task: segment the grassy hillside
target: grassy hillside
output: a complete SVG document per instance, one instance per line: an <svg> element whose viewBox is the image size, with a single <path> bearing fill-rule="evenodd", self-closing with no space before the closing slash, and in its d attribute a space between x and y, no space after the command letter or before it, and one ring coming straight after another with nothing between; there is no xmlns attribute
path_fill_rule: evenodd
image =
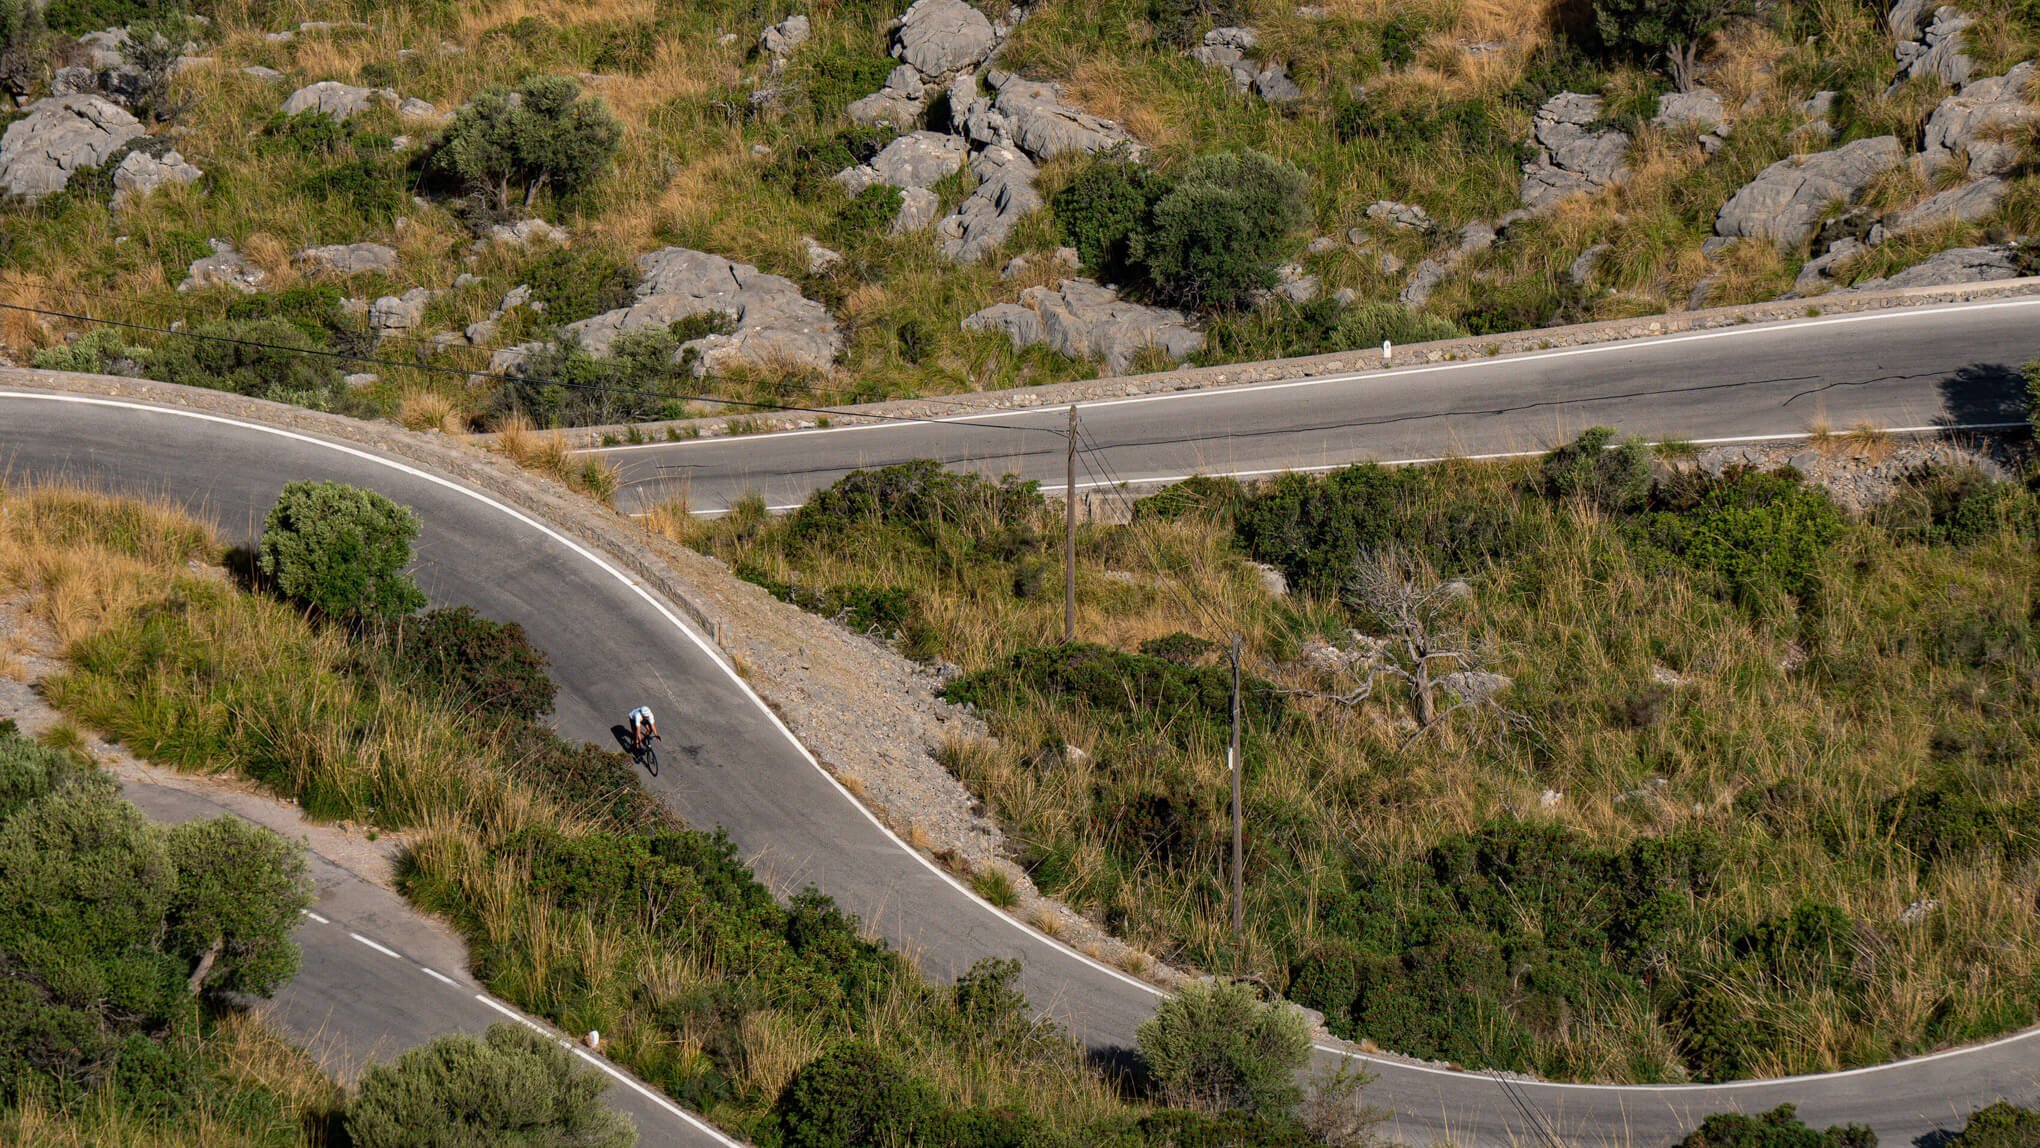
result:
<svg viewBox="0 0 2040 1148"><path fill-rule="evenodd" d="M1261 977L1328 1015L1335 1030L1404 1053L1576 1079L1651 1081L1810 1072L1864 1064L2018 1029L2034 1019L2040 779L2032 767L2036 501L2025 488L1952 473L1921 474L1892 504L1858 520L1789 478L1754 473L1650 479L1642 452L1563 452L1541 466L1465 464L1286 478L1255 489L1199 480L1144 501L1134 525L1081 528L1078 646L1060 646L1059 516L1050 508L908 468L857 475L780 521L749 508L712 522L667 516L662 525L779 594L962 669L948 695L981 707L998 739L949 746L949 767L1001 817L1020 860L1040 886L1165 959ZM1247 932L1234 941L1223 879L1228 837L1224 639L1246 638ZM1463 669L1505 675L1491 705L1476 684L1436 686L1428 725L1413 683L1365 668L1417 641L1482 655L1433 661L1432 677ZM1280 568L1292 591L1273 597L1248 559ZM1401 599L1366 581L1388 555Z"/></svg>
<svg viewBox="0 0 2040 1148"><path fill-rule="evenodd" d="M964 316L1053 276L1047 254L1071 238L1053 209L1030 215L995 259L963 267L940 259L928 232L895 237L827 177L888 137L851 126L843 107L883 82L892 4L807 4L815 33L775 76L755 44L760 28L794 10L787 4L521 1L487 6L213 2L197 35L209 60L173 77L170 121L152 128L208 173L114 212L105 171L34 207L4 206L0 302L365 354L364 319L336 305L422 285L440 290L420 328L381 349L380 383L348 392L337 376L364 367L276 351L200 354L175 337L123 330L70 355L47 352L84 327L15 310L0 317L0 341L22 357L42 348L51 365L124 369L452 429L490 421L517 403L460 377L503 347L623 301L637 255L669 243L700 248L792 277L842 325L848 348L833 371L744 370L706 382L657 366L584 377L668 396L619 412L631 417L685 413L687 392L796 403L939 393L1081 377L1097 368L958 328ZM1307 176L1307 222L1286 243L1323 285L1309 305L1273 300L1206 317L1209 360L1244 359L1377 343L1383 332L1488 332L1772 297L1789 287L1802 254L1747 242L1710 261L1700 250L1719 204L1764 165L1816 141L1792 134L1813 91L1834 90L1836 142L1889 132L1911 141L1945 89L1921 79L1884 94L1896 67L1881 8L1839 0L1788 0L1707 40L1700 79L1722 95L1734 126L1718 152L1648 122L1668 84L1658 72L1598 49L1590 6L1466 1L1397 5L1345 0L1304 9L1283 0L1044 0L1016 27L999 63L1062 84L1071 104L1123 121L1166 179L1209 154L1252 147L1292 163ZM472 254L471 215L430 168L436 128L377 108L340 126L276 116L284 95L316 79L389 87L450 112L486 88L540 73L574 76L617 115L623 135L614 163L584 191L537 197L533 209L573 233L566 253L499 246ZM1415 325L1391 313L1410 267L1453 246L1457 228L1513 209L1533 110L1562 89L1602 93L1605 120L1636 137L1628 182L1510 228L1501 243L1456 262ZM1936 228L1875 249L1844 270L1845 283L1889 271L1943 247L2029 233L2040 218L2040 184L2023 173L1991 219ZM1262 59L1286 63L1302 97L1273 105L1183 54L1208 26L1226 20L1253 23ZM2026 6L1975 0L1968 48L1989 74L2030 55L2040 39ZM263 294L177 293L173 287L212 237L231 240L270 276ZM364 240L392 243L402 254L395 275L315 282L290 262L300 247ZM485 319L508 288L531 284L547 311L512 310L485 346L433 349L425 337ZM154 1L53 8L68 32L171 10ZM1421 205L1438 224L1428 235L1371 222L1363 209L1378 198ZM1903 167L1870 189L1874 207L1902 207L1933 188ZM847 256L835 270L810 275L802 240L812 235ZM1046 164L1040 186L1048 199L1089 162L1064 156ZM1583 283L1565 275L1577 255L1598 243L1610 250ZM366 22L270 39L306 19ZM997 271L1009 254L1029 254L1032 269L1007 281ZM967 191L954 176L936 186L945 211ZM242 74L252 64L281 70L280 81ZM560 418L620 417L608 409L568 412ZM1352 309L1328 299L1339 288L1356 293ZM1337 241L1305 255L1311 235Z"/></svg>

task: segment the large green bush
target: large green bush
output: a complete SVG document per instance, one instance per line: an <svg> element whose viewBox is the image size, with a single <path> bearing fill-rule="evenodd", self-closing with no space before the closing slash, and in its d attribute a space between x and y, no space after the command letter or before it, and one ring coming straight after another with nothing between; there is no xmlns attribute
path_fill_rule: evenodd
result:
<svg viewBox="0 0 2040 1148"><path fill-rule="evenodd" d="M1875 508L1871 519L1898 538L1931 544L1968 545L2009 534L2031 536L2040 528L2040 509L2031 493L2015 483L1996 480L1973 468L1930 465L1908 475L1890 499Z"/></svg>
<svg viewBox="0 0 2040 1148"><path fill-rule="evenodd" d="M1859 1125L1834 1126L1822 1131L1811 1128L1798 1119L1794 1105L1785 1104L1756 1116L1734 1113L1724 1113L1708 1117L1696 1130L1681 1141L1678 1148L1876 1148L1878 1138L1869 1128Z"/></svg>
<svg viewBox="0 0 2040 1148"><path fill-rule="evenodd" d="M796 1073L780 1096L775 1112L777 1131L783 1148L852 1148L875 1143L924 1144L943 1107L931 1085L909 1071L897 1058L870 1044L849 1041L828 1051Z"/></svg>
<svg viewBox="0 0 2040 1148"><path fill-rule="evenodd" d="M1699 46L1731 20L1756 16L1775 7L1775 0L1593 0L1595 27L1606 50L1648 65L1665 64L1681 91L1693 86Z"/></svg>
<svg viewBox="0 0 2040 1148"><path fill-rule="evenodd" d="M1303 173L1285 162L1254 150L1204 156L1154 203L1147 226L1133 236L1129 253L1152 295L1170 304L1200 310L1223 310L1243 304L1254 291L1274 286L1276 266L1293 251L1295 234L1308 221L1307 181Z"/></svg>
<svg viewBox="0 0 2040 1148"><path fill-rule="evenodd" d="M1167 730L1178 740L1226 728L1230 722L1232 678L1228 668L1184 664L1148 654L1135 654L1086 643L1072 643L1027 648L1014 653L1005 663L954 680L944 690L945 699L1000 710L1014 708L1033 698L1083 711L1090 718L1126 731ZM1279 725L1285 711L1284 696L1268 682L1249 676L1242 679L1245 719L1256 731L1269 732Z"/></svg>
<svg viewBox="0 0 2040 1148"><path fill-rule="evenodd" d="M548 673L549 657L531 643L520 623L497 623L466 607L432 610L406 623L397 635L396 662L400 669L436 695L484 710L535 721L552 710L557 688Z"/></svg>
<svg viewBox="0 0 2040 1148"><path fill-rule="evenodd" d="M424 597L404 570L412 558L411 544L420 530L417 514L375 492L331 482L300 481L287 484L267 517L257 556L257 566L283 596L332 618L350 622L389 621L408 615L424 604Z"/></svg>
<svg viewBox="0 0 2040 1148"><path fill-rule="evenodd" d="M647 328L619 334L601 356L585 350L570 333L533 351L516 372L502 382L494 400L498 412L519 412L543 426L569 426L629 422L680 417L687 411L683 388L692 378L676 358L683 340L674 329Z"/></svg>
<svg viewBox="0 0 2040 1148"><path fill-rule="evenodd" d="M622 137L622 126L600 100L582 96L578 82L566 76L533 76L513 90L499 87L485 90L457 113L430 162L437 170L458 180L469 192L489 197L498 211L508 211L516 198L528 209L542 190L566 196L588 185L609 164Z"/></svg>
<svg viewBox="0 0 2040 1148"><path fill-rule="evenodd" d="M302 911L312 903L311 884L301 850L266 829L224 817L208 821L179 824L168 831L169 854L181 877L169 908L167 944L194 964L189 988L205 994L248 993L267 997L296 973L299 951L291 938Z"/></svg>
<svg viewBox="0 0 2040 1148"><path fill-rule="evenodd" d="M228 391L252 397L318 409L332 406L340 380L339 361L319 353L327 349L296 323L280 317L257 319L194 323L178 336L168 338L146 354L145 369L149 376L169 383Z"/></svg>
<svg viewBox="0 0 2040 1148"><path fill-rule="evenodd" d="M1262 1002L1253 988L1243 983L1211 980L1191 984L1166 1002L1136 1031L1140 1050L1172 1103L1208 1110L1286 1113L1302 1097L1295 1078L1309 1057L1309 1029L1300 1012L1281 1003Z"/></svg>
<svg viewBox="0 0 2040 1148"><path fill-rule="evenodd" d="M1578 498L1614 514L1642 507L1651 492L1650 456L1647 446L1634 438L1615 445L1615 430L1607 427L1591 427L1572 442L1546 454L1540 470L1548 496L1559 499Z"/></svg>
<svg viewBox="0 0 2040 1148"><path fill-rule="evenodd" d="M640 278L635 266L604 249L555 246L546 250L517 273L520 281L530 287L533 303L543 303L545 322L561 326L630 305Z"/></svg>
<svg viewBox="0 0 2040 1148"><path fill-rule="evenodd" d="M1130 274L1130 246L1133 236L1146 226L1150 211L1167 184L1146 166L1121 153L1110 153L1092 158L1050 197L1049 205L1066 241L1077 250L1084 265L1107 281L1126 282Z"/></svg>
<svg viewBox="0 0 2040 1148"><path fill-rule="evenodd" d="M638 1141L633 1126L603 1102L608 1080L553 1041L517 1025L495 1024L481 1040L467 1035L446 1036L401 1055L394 1063L370 1066L345 1117L345 1129L356 1148L511 1144L550 1148L628 1148Z"/></svg>
<svg viewBox="0 0 2040 1148"><path fill-rule="evenodd" d="M1044 505L1036 484L1008 477L995 483L971 473L946 470L938 462L923 459L893 466L855 471L811 496L791 518L790 527L795 539L825 540L866 522L901 529L931 546L951 531L980 535L1019 526Z"/></svg>
<svg viewBox="0 0 2040 1148"><path fill-rule="evenodd" d="M2040 1143L2040 1111L2013 1105L2002 1100L1973 1112L1959 1133L1946 1142L1946 1148L2033 1148Z"/></svg>
<svg viewBox="0 0 2040 1148"><path fill-rule="evenodd" d="M1748 605L1785 593L1805 602L1818 587L1822 561L1846 527L1839 510L1822 490L1804 485L1789 473L1740 472L1706 484L1689 506L1653 511L1632 520L1632 543L1648 561L1653 554L1674 560L1714 580L1721 594Z"/></svg>

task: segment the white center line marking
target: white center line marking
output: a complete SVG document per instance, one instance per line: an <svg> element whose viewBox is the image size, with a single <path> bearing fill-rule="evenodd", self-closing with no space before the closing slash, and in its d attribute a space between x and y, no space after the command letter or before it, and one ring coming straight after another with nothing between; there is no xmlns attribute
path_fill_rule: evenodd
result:
<svg viewBox="0 0 2040 1148"><path fill-rule="evenodd" d="M356 932L350 931L349 935L357 941L374 950L396 959L404 959L400 954L379 943Z"/></svg>
<svg viewBox="0 0 2040 1148"><path fill-rule="evenodd" d="M303 911L304 915L314 921L323 925L331 923L329 919L313 911L307 909Z"/></svg>
<svg viewBox="0 0 2040 1148"><path fill-rule="evenodd" d="M445 984L457 988L461 987L457 982L450 978L427 966L420 965L419 967L428 975Z"/></svg>

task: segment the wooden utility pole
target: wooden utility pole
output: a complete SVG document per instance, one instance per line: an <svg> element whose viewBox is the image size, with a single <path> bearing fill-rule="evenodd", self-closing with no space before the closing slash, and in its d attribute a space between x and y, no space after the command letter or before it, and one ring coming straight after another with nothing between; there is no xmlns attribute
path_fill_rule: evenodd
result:
<svg viewBox="0 0 2040 1148"><path fill-rule="evenodd" d="M1064 579L1065 614L1064 641L1068 643L1075 641L1076 603L1076 528L1078 504L1076 484L1077 450L1077 405L1071 404L1068 411L1065 502Z"/></svg>
<svg viewBox="0 0 2040 1148"><path fill-rule="evenodd" d="M1241 746L1242 711L1241 682L1242 639L1235 635L1231 644L1232 693L1231 700L1231 731L1229 751L1232 825L1231 869L1232 899L1232 928L1237 942L1243 937L1244 912L1243 889L1243 830L1242 785L1243 762Z"/></svg>

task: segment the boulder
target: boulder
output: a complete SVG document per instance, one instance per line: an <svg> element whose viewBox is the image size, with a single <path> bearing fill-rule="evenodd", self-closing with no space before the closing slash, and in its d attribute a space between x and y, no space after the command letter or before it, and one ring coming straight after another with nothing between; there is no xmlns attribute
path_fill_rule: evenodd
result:
<svg viewBox="0 0 2040 1148"><path fill-rule="evenodd" d="M1910 25L1899 32L1901 38L1893 51L1901 68L1888 93L1914 77L1929 76L1949 85L1960 86L1976 71L1976 62L1962 50L1963 33L1974 24L1974 18L1948 4L1933 10L1932 18L1923 31L1919 27L1923 13L1902 0L1893 10L1890 17Z"/></svg>
<svg viewBox="0 0 2040 1148"><path fill-rule="evenodd" d="M1467 670L1448 673L1439 679L1439 684L1465 701L1472 703L1482 703L1491 702L1512 684L1512 678L1506 675L1491 672Z"/></svg>
<svg viewBox="0 0 2040 1148"><path fill-rule="evenodd" d="M969 331L1000 331L1008 335L1016 351L1041 342L1067 357L1100 361L1112 373L1123 373L1138 353L1152 346L1173 360L1180 360L1202 348L1205 339L1181 312L1137 304L1120 299L1115 290L1084 279L1064 279L1056 289L1038 285L1022 291L1019 303L998 304L967 317L962 324Z"/></svg>
<svg viewBox="0 0 2040 1148"><path fill-rule="evenodd" d="M1602 97L1568 92L1553 97L1540 108L1533 119L1533 157L1524 164L1520 200L1528 208L1542 211L1575 194L1593 194L1627 177L1626 157L1631 140L1627 134L1616 129L1590 130L1602 113Z"/></svg>
<svg viewBox="0 0 2040 1148"><path fill-rule="evenodd" d="M170 150L159 158L143 151L130 151L116 168L113 177L114 192L112 204L118 208L138 197L145 197L166 184L193 184L203 177L203 171L185 160L178 151Z"/></svg>
<svg viewBox="0 0 2040 1148"><path fill-rule="evenodd" d="M814 275L826 274L841 264L844 258L842 254L821 244L812 237L802 237L808 272Z"/></svg>
<svg viewBox="0 0 2040 1148"><path fill-rule="evenodd" d="M1568 267L1565 274L1568 281L1577 286L1583 286L1589 282L1602 259L1613 250L1612 245L1604 242L1592 245L1582 251Z"/></svg>
<svg viewBox="0 0 2040 1148"><path fill-rule="evenodd" d="M1795 296L1804 296L1818 293L1829 286L1833 271L1844 261L1866 250L1867 245L1855 237L1844 237L1829 246L1825 252L1803 264L1795 280L1791 293Z"/></svg>
<svg viewBox="0 0 2040 1148"><path fill-rule="evenodd" d="M766 368L790 364L826 370L842 348L841 334L824 306L803 296L792 281L725 258L685 248L670 247L639 257L642 278L632 305L568 325L589 352L604 353L619 333L668 325L682 319L715 312L730 316L733 331L690 341L680 351L693 351L696 374L706 374L737 363Z"/></svg>
<svg viewBox="0 0 2040 1148"><path fill-rule="evenodd" d="M1422 206L1394 201L1383 200L1370 203L1364 212L1367 218L1389 223L1398 228L1422 231L1432 230L1433 223L1426 210Z"/></svg>
<svg viewBox="0 0 2040 1148"><path fill-rule="evenodd" d="M927 89L919 74L910 66L903 65L894 69L880 91L852 102L846 109L846 113L853 122L866 127L890 126L898 128L908 127L918 122L928 100Z"/></svg>
<svg viewBox="0 0 2040 1148"><path fill-rule="evenodd" d="M568 231L536 218L528 218L509 223L491 225L483 232L482 239L487 243L527 247L537 244L566 245L570 238Z"/></svg>
<svg viewBox="0 0 2040 1148"><path fill-rule="evenodd" d="M769 55L776 56L788 54L808 40L811 34L810 19L804 14L796 14L779 23L767 27L760 37L760 48Z"/></svg>
<svg viewBox="0 0 2040 1148"><path fill-rule="evenodd" d="M400 295L382 296L371 303L369 313L369 325L376 333L379 340L411 330L422 324L425 310L435 293L428 288L415 287Z"/></svg>
<svg viewBox="0 0 2040 1148"><path fill-rule="evenodd" d="M255 78L274 81L283 78L283 73L270 67L259 65L250 65L240 69L242 74Z"/></svg>
<svg viewBox="0 0 2040 1148"><path fill-rule="evenodd" d="M296 261L308 272L336 275L383 274L393 273L397 265L397 252L386 244L361 243L313 247L297 252Z"/></svg>
<svg viewBox="0 0 2040 1148"><path fill-rule="evenodd" d="M401 102L395 90L350 85L334 81L323 81L300 88L287 97L281 110L287 116L309 113L323 114L338 122L343 122L379 103L395 107Z"/></svg>
<svg viewBox="0 0 2040 1148"><path fill-rule="evenodd" d="M1919 228L1950 222L1977 222L1992 215L2010 187L2001 177L1987 176L1938 192L1914 206L1889 215L1883 221L1884 235L1894 235Z"/></svg>
<svg viewBox="0 0 2040 1148"><path fill-rule="evenodd" d="M2040 120L2040 109L2027 102L2025 93L2034 80L2035 64L2026 61L2001 76L1977 80L1941 102L1927 120L1918 162L1929 174L1947 164L1958 151L1967 154L1969 176L2008 175L2019 163L2021 140Z"/></svg>
<svg viewBox="0 0 2040 1148"><path fill-rule="evenodd" d="M962 0L915 0L901 18L891 53L929 79L944 79L985 59L996 44L996 35L988 17Z"/></svg>
<svg viewBox="0 0 2040 1148"><path fill-rule="evenodd" d="M439 112L435 105L422 99L413 97L404 99L398 106L398 116L409 119L439 119Z"/></svg>
<svg viewBox="0 0 2040 1148"><path fill-rule="evenodd" d="M1257 94L1273 102L1292 100L1301 96L1301 90L1289 76L1283 63L1265 63L1252 58L1251 53L1258 43L1257 33L1250 27L1234 26L1215 28L1206 33L1201 44L1189 54L1207 66L1226 69L1241 91Z"/></svg>
<svg viewBox="0 0 2040 1148"><path fill-rule="evenodd" d="M1117 123L1064 105L1056 84L1022 79L996 70L988 77L998 94L992 100L975 100L961 121L970 139L983 144L1008 143L1038 161L1069 152L1096 153L1122 148L1137 159L1143 150Z"/></svg>
<svg viewBox="0 0 2040 1148"><path fill-rule="evenodd" d="M1024 154L1012 147L995 144L972 156L969 169L979 182L956 210L938 223L939 253L958 262L972 262L984 258L1002 246L1022 217L1043 205L1035 184L1038 169Z"/></svg>
<svg viewBox="0 0 2040 1148"><path fill-rule="evenodd" d="M217 286L227 286L244 293L253 293L261 289L266 280L266 271L249 262L226 240L214 238L207 241L213 253L193 261L189 266L186 278L178 286L177 291L186 292Z"/></svg>
<svg viewBox="0 0 2040 1148"><path fill-rule="evenodd" d="M892 141L866 164L838 174L837 181L850 188L848 180L867 186L874 182L904 189L924 189L961 169L969 159L969 144L960 137L922 130L908 133ZM851 188L853 194L862 187Z"/></svg>
<svg viewBox="0 0 2040 1148"><path fill-rule="evenodd" d="M24 117L9 124L0 138L0 192L33 201L63 189L76 171L101 166L131 141L145 133L140 121L119 106L98 95L72 95L42 99L30 105Z"/></svg>
<svg viewBox="0 0 2040 1148"><path fill-rule="evenodd" d="M1883 290L1952 285L2017 278L2021 273L2014 253L2008 248L1987 246L1946 250L1888 278L1871 280L1857 284L1856 290Z"/></svg>
<svg viewBox="0 0 2040 1148"><path fill-rule="evenodd" d="M1422 307L1428 300L1429 296L1446 277L1450 270L1450 264L1436 259L1426 259L1421 261L1398 296L1399 301L1408 307Z"/></svg>
<svg viewBox="0 0 2040 1148"><path fill-rule="evenodd" d="M897 235L919 230L935 223L940 212L940 201L936 193L924 187L909 187L901 190L901 205L889 227L889 234Z"/></svg>
<svg viewBox="0 0 2040 1148"><path fill-rule="evenodd" d="M1876 177L1896 166L1904 157L1904 146L1892 135L1857 140L1842 147L1810 155L1796 155L1770 165L1729 199L1717 213L1714 231L1721 237L1764 237L1783 246L1796 246L1812 235L1830 205L1838 201L1851 202Z"/></svg>
<svg viewBox="0 0 2040 1148"><path fill-rule="evenodd" d="M1277 269L1278 284L1272 289L1272 294L1293 303L1300 304L1308 302L1319 294L1321 285L1318 277L1306 273L1302 266L1292 263L1283 265Z"/></svg>
<svg viewBox="0 0 2040 1148"><path fill-rule="evenodd" d="M1658 109L1651 121L1653 125L1669 130L1696 129L1702 133L1720 135L1726 120L1724 104L1719 94L1707 88L1696 88L1690 91L1667 93L1660 98Z"/></svg>

